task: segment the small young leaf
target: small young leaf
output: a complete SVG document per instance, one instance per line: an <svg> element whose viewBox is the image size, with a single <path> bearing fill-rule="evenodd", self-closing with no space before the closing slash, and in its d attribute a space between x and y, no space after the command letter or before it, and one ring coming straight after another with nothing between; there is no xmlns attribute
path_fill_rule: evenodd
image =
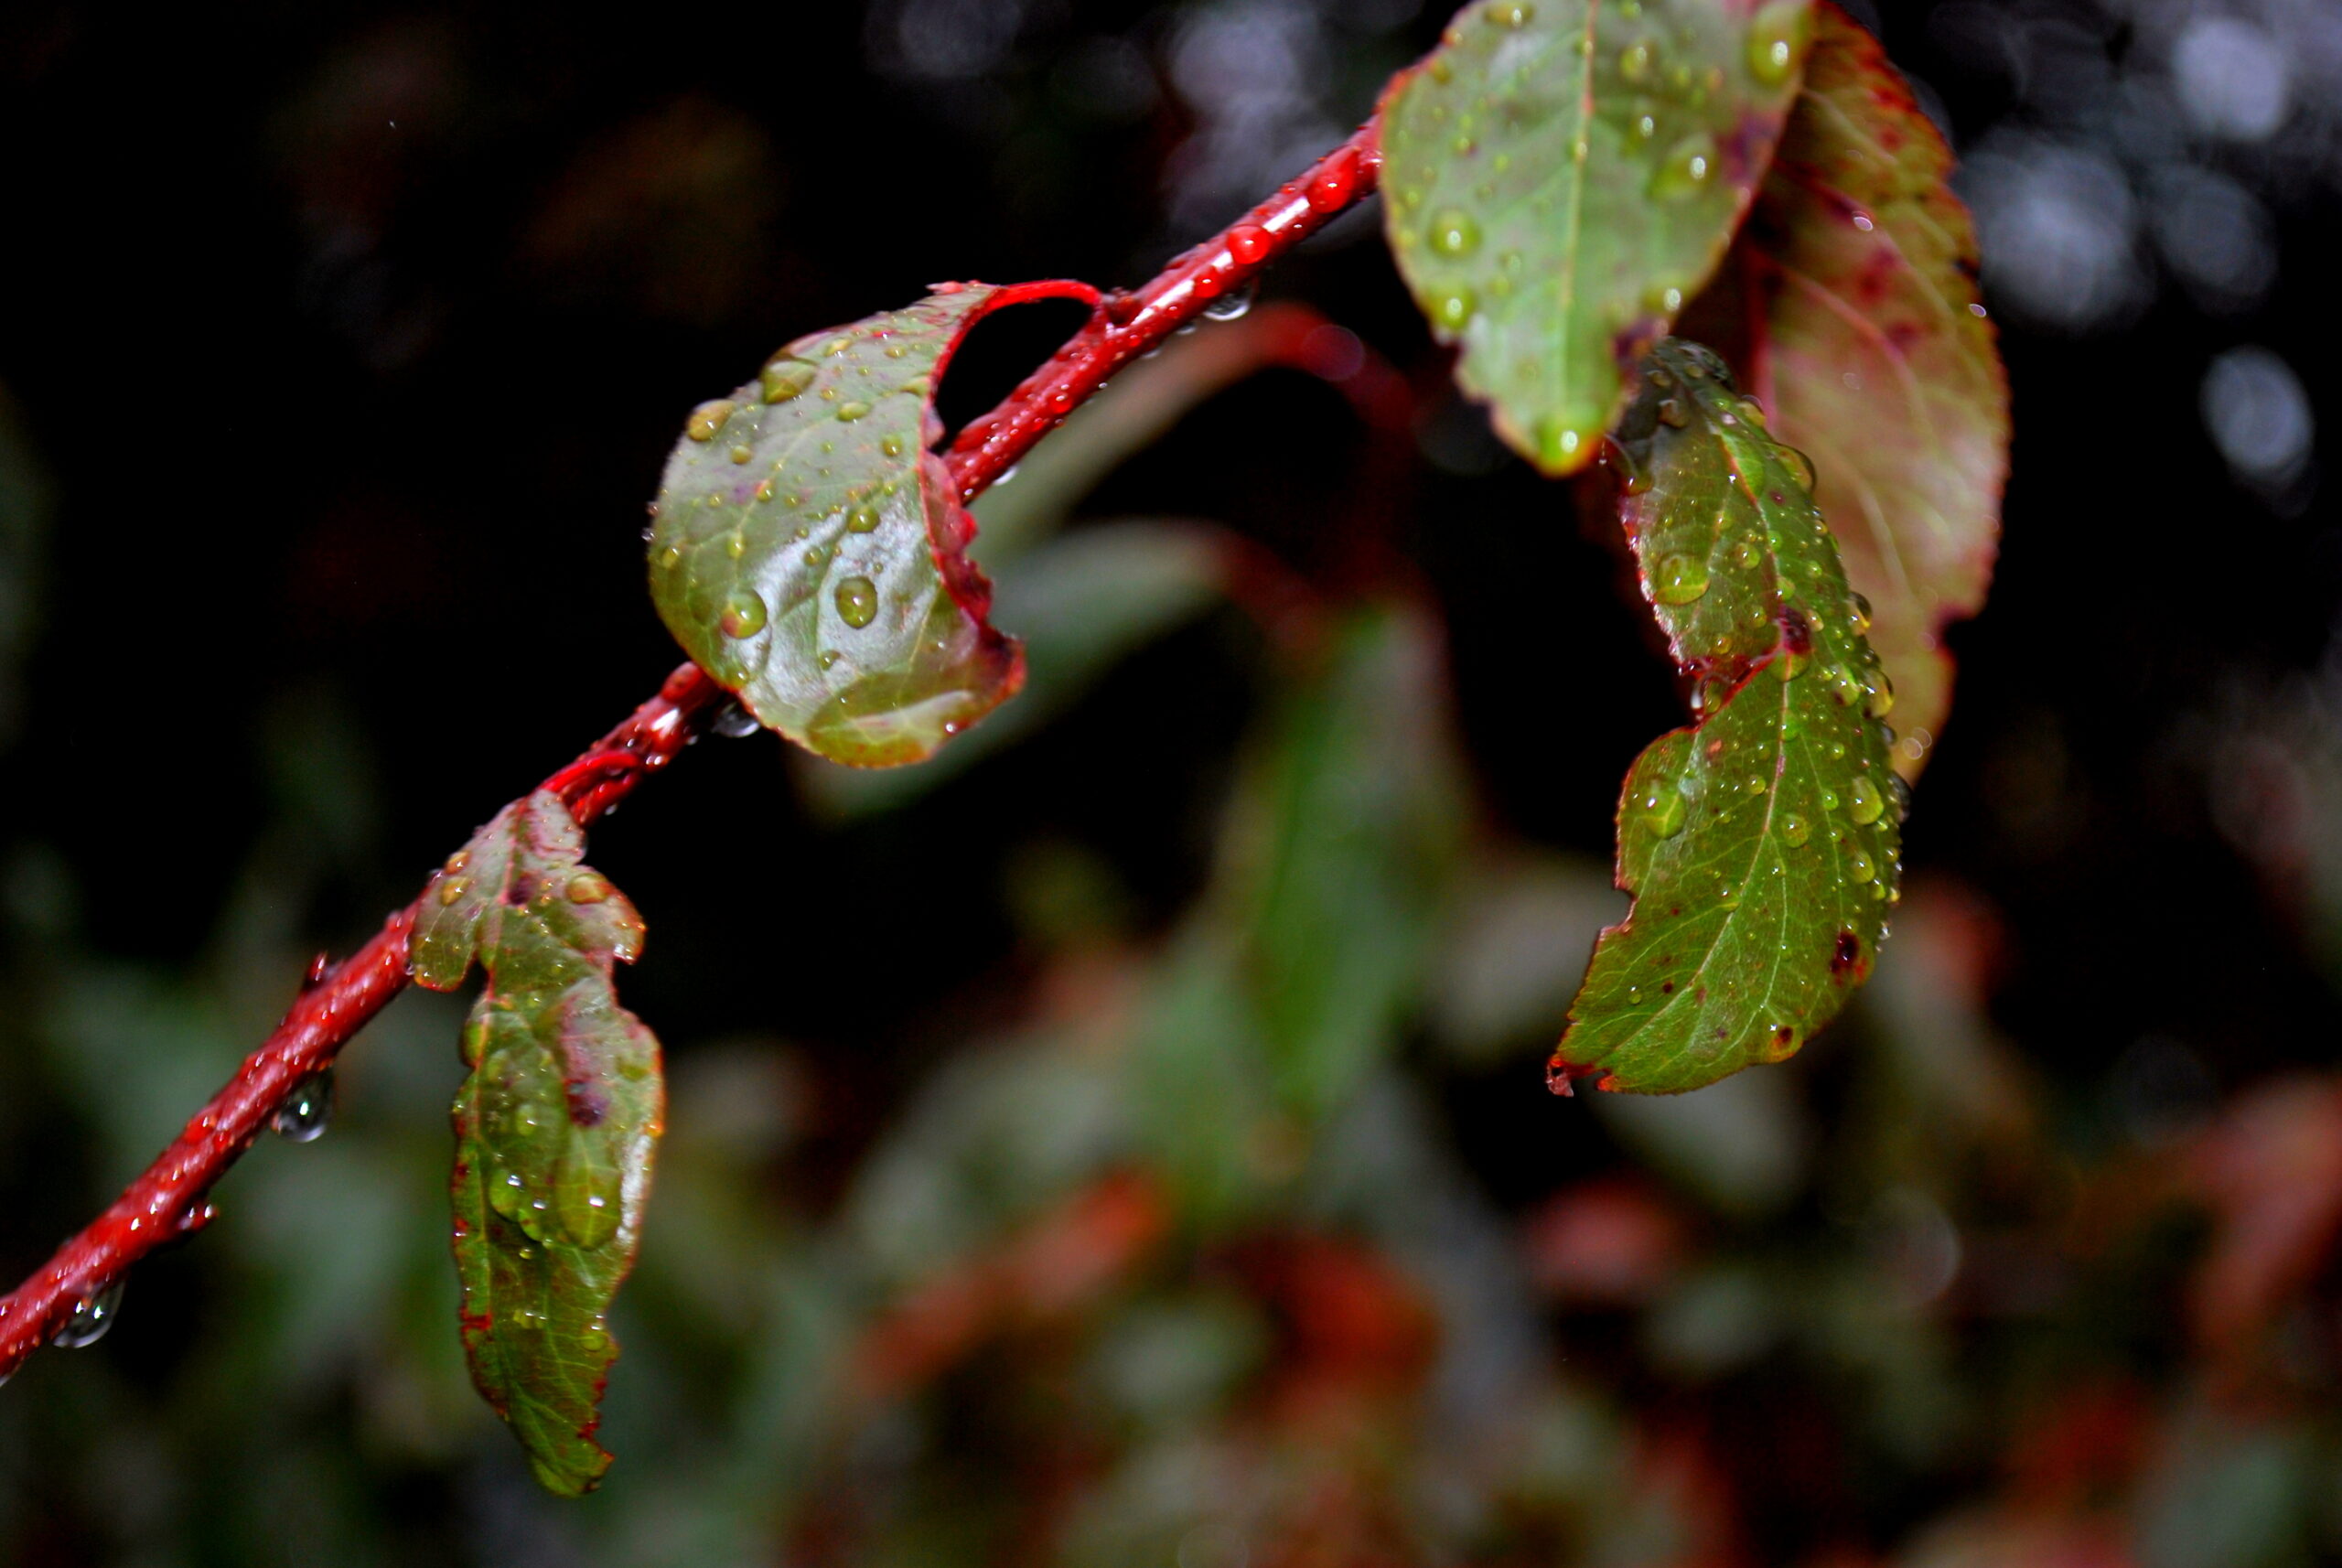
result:
<svg viewBox="0 0 2342 1568"><path fill-rule="evenodd" d="M1401 271L1443 340L1461 341L1458 384L1492 405L1498 432L1548 474L1572 473L1591 461L1623 403L1624 366L1660 334L1716 267L1767 166L1794 94L1810 23L1809 0L1478 1L1459 13L1442 47L1397 82L1381 114L1387 231Z"/></svg>
<svg viewBox="0 0 2342 1568"><path fill-rule="evenodd" d="M2010 433L2007 383L1975 285L1976 247L1969 214L1947 184L1952 156L1870 33L1823 0L1804 85L1775 164L1741 240L1742 317L1751 324L1750 383L1773 411L1779 437L1812 455L1820 502L1840 544L1848 578L1875 606L1873 638L1896 693L1897 766L1915 775L1949 708L1952 669L1939 638L1943 624L1980 609L1992 575Z"/></svg>
<svg viewBox="0 0 2342 1568"><path fill-rule="evenodd" d="M1695 345L1671 339L1652 351L1640 394L1621 426L1617 456L1625 478L1621 513L1645 588L1694 688L1702 722L1654 742L1630 770L1619 814L1618 886L1635 897L1626 921L1604 932L1552 1066L1555 1084L1598 1073L1600 1088L1669 1093L1701 1087L1753 1062L1780 1060L1829 1019L1872 967L1899 880L1901 790L1878 723L1884 688L1799 453L1770 439L1756 403L1735 395L1721 360Z"/></svg>
<svg viewBox="0 0 2342 1568"><path fill-rule="evenodd" d="M461 1335L477 1387L519 1437L541 1482L564 1496L590 1490L611 1462L594 1439L603 1383L618 1351L605 1313L633 1262L664 1102L657 1039L615 1000L613 965L638 956L643 926L629 902L581 860L582 835L558 796L541 790L500 812L434 880L422 901L410 946L413 978L434 990L455 989L476 956L489 979L464 1028L463 1053L470 1070L453 1110L457 1145L453 1185Z"/></svg>
<svg viewBox="0 0 2342 1568"><path fill-rule="evenodd" d="M870 767L917 762L1015 692L1024 675L1020 647L988 623L990 586L966 553L975 528L932 445L941 434L932 411L933 392L957 343L979 317L1000 306L1040 297L1097 298L1086 285L1042 284L1003 289L976 285L943 285L919 304L795 340L769 360L758 380L694 411L665 471L650 544L652 594L661 617L692 657L765 725L835 761Z"/></svg>

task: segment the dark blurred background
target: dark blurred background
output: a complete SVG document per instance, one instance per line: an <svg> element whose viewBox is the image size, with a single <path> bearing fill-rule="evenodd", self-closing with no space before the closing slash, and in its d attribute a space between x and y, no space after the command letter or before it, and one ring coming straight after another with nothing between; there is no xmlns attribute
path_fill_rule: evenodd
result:
<svg viewBox="0 0 2342 1568"><path fill-rule="evenodd" d="M2342 664L2332 650L2342 542L2321 477L2342 194L2342 5L2334 0L1949 0L1864 5L1962 155L2017 410L2004 553L1990 607L1958 633L1959 701L1907 824L1910 897L1872 996L1796 1061L1665 1103L1550 1099L1541 1064L1609 894L1610 814L1627 763L1683 712L1611 551L1462 403L1362 213L1281 266L1250 317L1207 324L1146 370L1172 413L1159 442L1105 400L983 508L1006 628L1033 639L1034 693L927 778L851 779L762 738L704 743L593 838L652 932L621 993L667 1042L673 1113L605 1430L620 1463L589 1502L546 1499L462 1378L442 1206L457 1004L409 996L349 1050L331 1134L251 1155L201 1240L142 1267L102 1345L38 1357L0 1398L0 1563L1387 1563L2281 1565L2342 1561ZM945 277L1135 284L1343 136L1446 18L1409 0L950 0L627 14L543 6L128 8L24 0L0 11L0 727L10 806L0 830L0 1270L18 1278L135 1171L268 1027L315 949L347 950L479 822L648 695L677 657L643 591L641 513L683 414L796 335L908 302ZM1075 323L1037 306L983 326L943 394L947 421L985 409Z"/></svg>

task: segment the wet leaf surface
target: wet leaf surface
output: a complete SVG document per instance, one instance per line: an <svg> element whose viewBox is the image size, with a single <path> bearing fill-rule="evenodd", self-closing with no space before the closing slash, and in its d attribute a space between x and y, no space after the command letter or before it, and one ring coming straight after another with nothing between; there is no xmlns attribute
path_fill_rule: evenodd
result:
<svg viewBox="0 0 2342 1568"><path fill-rule="evenodd" d="M1459 343L1458 384L1492 406L1499 434L1547 473L1571 473L1589 463L1624 402L1625 366L1659 336L1714 270L1763 176L1794 96L1810 20L1806 0L1649 0L1618 5L1599 0L1483 0L1460 11L1440 48L1397 83L1383 111L1387 231L1402 273L1442 339Z"/></svg>
<svg viewBox="0 0 2342 1568"><path fill-rule="evenodd" d="M658 1042L616 999L614 964L638 956L644 929L630 902L581 860L583 837L559 797L541 790L500 813L434 880L423 899L412 942L413 976L432 990L455 989L476 958L489 977L464 1028L463 1051L469 1071L453 1110L457 1144L453 1187L461 1334L476 1386L514 1431L542 1482L564 1496L590 1490L612 1460L595 1440L601 1392L618 1348L605 1315L633 1262L664 1102Z"/></svg>
<svg viewBox="0 0 2342 1568"><path fill-rule="evenodd" d="M1621 515L1644 585L1693 690L1702 722L1658 740L1633 765L1619 810L1618 886L1635 896L1626 921L1604 932L1552 1065L1556 1086L1590 1075L1604 1088L1665 1092L1694 1089L1755 1062L1781 1060L1833 1015L1873 967L1899 879L1901 792L1878 717L1891 702L1827 530L1810 499L1805 459L1767 435L1758 405L1735 392L1720 359L1696 346L1672 339L1652 351L1641 392L1620 429Z"/></svg>
<svg viewBox="0 0 2342 1568"><path fill-rule="evenodd" d="M1020 645L989 625L990 585L966 553L975 527L932 444L940 437L932 397L952 349L978 318L1000 305L1040 297L1095 298L1085 285L1035 285L1006 290L973 284L947 285L917 305L799 338L773 356L755 381L695 409L666 467L650 542L651 587L659 611L685 650L764 724L833 761L876 767L919 761L1017 691L1025 672Z"/></svg>

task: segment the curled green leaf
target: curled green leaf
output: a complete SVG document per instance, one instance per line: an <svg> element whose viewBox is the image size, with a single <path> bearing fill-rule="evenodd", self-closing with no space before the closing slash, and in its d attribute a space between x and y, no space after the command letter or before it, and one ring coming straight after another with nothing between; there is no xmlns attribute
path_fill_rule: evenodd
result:
<svg viewBox="0 0 2342 1568"><path fill-rule="evenodd" d="M632 906L605 877L582 864L582 835L559 797L542 789L501 812L435 876L422 901L411 940L411 972L421 985L453 990L477 958L489 977L463 1030L462 1052L469 1071L453 1108L457 1144L453 1187L461 1335L476 1386L519 1438L540 1481L564 1496L591 1490L612 1460L595 1440L602 1389L618 1348L605 1316L634 1259L664 1102L658 1041L614 996L613 967L639 955L643 927Z"/></svg>
<svg viewBox="0 0 2342 1568"><path fill-rule="evenodd" d="M1442 339L1461 343L1458 384L1490 403L1499 434L1548 474L1572 473L1591 461L1624 400L1624 367L1661 334L1716 267L1769 162L1796 89L1810 26L1809 0L1479 0L1459 12L1441 48L1396 83L1381 113L1386 227L1401 272Z"/></svg>
<svg viewBox="0 0 2342 1568"><path fill-rule="evenodd" d="M1752 1063L1781 1060L1830 1019L1871 970L1898 890L1902 787L1889 762L1885 684L1810 489L1811 471L1802 455L1772 440L1758 404L1735 393L1721 360L1697 346L1671 339L1654 349L1617 439L1622 521L1676 660L1693 682L1697 725L1661 737L1635 762L1619 809L1618 886L1634 896L1627 918L1603 934L1551 1068L1556 1090L1591 1075L1601 1088L1671 1093L1703 1086Z"/></svg>
<svg viewBox="0 0 2342 1568"><path fill-rule="evenodd" d="M918 304L795 340L771 358L756 381L694 410L666 467L650 541L651 592L661 617L692 658L762 723L833 761L885 767L920 760L1015 693L1024 677L1020 646L989 625L990 585L966 553L976 530L942 461L929 449L940 435L931 403L951 351L977 319L1000 306L1043 297L1097 298L1083 284L1034 284L1007 289L950 284Z"/></svg>

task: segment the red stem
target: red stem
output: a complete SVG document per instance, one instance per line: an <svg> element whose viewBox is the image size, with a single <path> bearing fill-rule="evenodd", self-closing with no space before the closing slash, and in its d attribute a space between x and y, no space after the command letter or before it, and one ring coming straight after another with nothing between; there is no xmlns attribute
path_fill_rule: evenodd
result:
<svg viewBox="0 0 2342 1568"><path fill-rule="evenodd" d="M79 1308L157 1245L198 1230L211 1218L207 1191L257 1137L297 1086L332 1064L343 1045L406 985L412 906L392 913L374 938L299 994L283 1022L151 1165L96 1219L60 1247L41 1270L0 1301L0 1381L68 1322ZM966 427L945 457L965 500L972 500L1127 362L1158 345L1224 294L1242 287L1275 259L1374 190L1380 168L1375 125L1371 123L1215 239L1181 255L1135 295L1114 294L1088 326L990 413ZM671 673L659 694L541 787L564 796L581 826L597 819L696 737L727 694L693 664Z"/></svg>

